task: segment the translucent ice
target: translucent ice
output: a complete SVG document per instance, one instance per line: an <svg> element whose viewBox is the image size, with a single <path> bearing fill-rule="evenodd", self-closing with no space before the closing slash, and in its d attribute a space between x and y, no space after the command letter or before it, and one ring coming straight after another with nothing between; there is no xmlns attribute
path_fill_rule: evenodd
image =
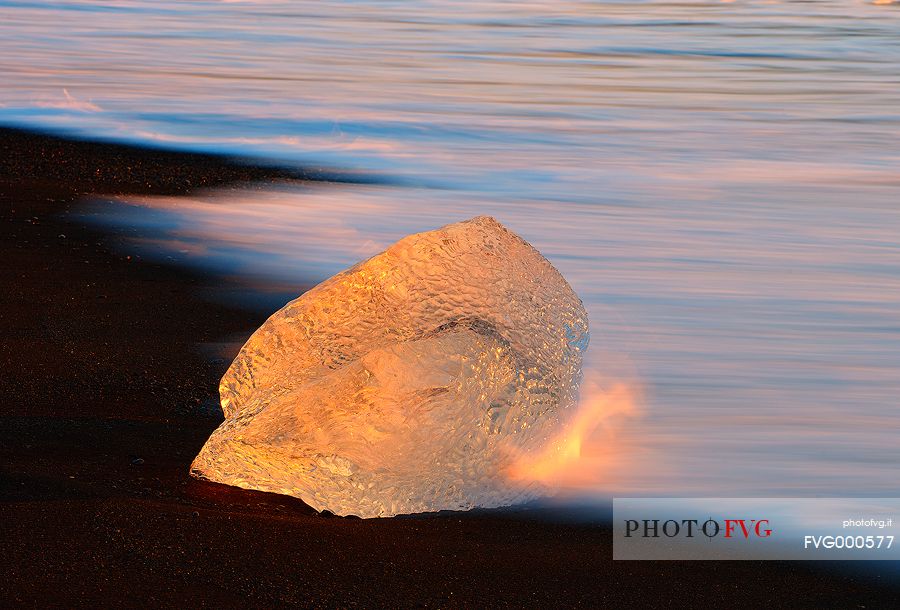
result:
<svg viewBox="0 0 900 610"><path fill-rule="evenodd" d="M220 395L226 421L214 432L192 464L194 476L236 486L296 496L318 510L369 517L442 510L509 505L542 492L535 482L525 483L508 474L520 456L543 449L577 401L582 355L588 340L587 315L580 300L558 271L529 244L488 216L478 218L406 237L380 254L330 278L272 315L249 339L220 383Z"/></svg>

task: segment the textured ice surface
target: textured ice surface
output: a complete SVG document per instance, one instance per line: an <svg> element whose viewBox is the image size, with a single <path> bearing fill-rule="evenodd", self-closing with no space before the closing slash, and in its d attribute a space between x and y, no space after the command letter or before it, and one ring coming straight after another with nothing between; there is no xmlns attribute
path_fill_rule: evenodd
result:
<svg viewBox="0 0 900 610"><path fill-rule="evenodd" d="M249 339L220 383L220 395L226 421L214 432L192 464L194 476L236 486L296 496L318 510L369 517L440 510L509 505L542 492L535 484L512 480L508 472L517 459L543 447L554 436L567 410L575 408L583 352L588 342L588 321L582 303L558 271L535 249L490 217L482 217L406 237L380 254L330 278L272 315Z"/></svg>

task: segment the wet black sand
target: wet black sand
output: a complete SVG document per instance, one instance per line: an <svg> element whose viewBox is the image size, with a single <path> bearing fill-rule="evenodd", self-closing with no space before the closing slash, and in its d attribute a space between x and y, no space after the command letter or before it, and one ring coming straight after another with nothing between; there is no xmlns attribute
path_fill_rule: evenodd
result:
<svg viewBox="0 0 900 610"><path fill-rule="evenodd" d="M686 563L612 562L611 532L602 524L550 518L540 509L363 521L321 516L297 500L194 481L187 474L190 461L219 420L214 409L218 380L229 362L207 358L199 345L244 338L264 319L265 313L202 298L208 287L245 289L236 279L197 275L130 256L114 233L101 233L66 217L87 194L178 194L201 188L245 186L255 181L332 177L323 174L241 164L227 158L62 139L18 130L0 129L0 253L2 342L0 360L0 606L53 607L91 606L266 607L276 606L584 607L896 607L900 594L884 569L865 578L795 563L721 562Z"/></svg>

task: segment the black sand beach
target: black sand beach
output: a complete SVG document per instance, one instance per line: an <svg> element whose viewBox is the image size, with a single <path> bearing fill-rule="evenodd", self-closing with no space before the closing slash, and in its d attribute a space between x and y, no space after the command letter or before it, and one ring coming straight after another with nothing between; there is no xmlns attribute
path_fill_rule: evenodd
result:
<svg viewBox="0 0 900 610"><path fill-rule="evenodd" d="M229 361L208 359L199 345L246 338L267 314L202 298L205 287L243 287L234 279L199 275L139 259L118 248L118 235L100 232L69 218L81 198L93 194L172 194L265 181L319 178L323 175L235 162L229 158L79 141L10 129L0 130L0 201L2 205L0 272L3 276L0 396L0 607L153 606L271 607L277 605L336 607L573 607L897 607L900 591L883 570L862 578L799 563L719 562L613 562L611 530L598 524L549 518L544 510L526 509L362 521L320 515L297 500L200 482L188 477L188 465L220 418L215 411L217 384Z"/></svg>

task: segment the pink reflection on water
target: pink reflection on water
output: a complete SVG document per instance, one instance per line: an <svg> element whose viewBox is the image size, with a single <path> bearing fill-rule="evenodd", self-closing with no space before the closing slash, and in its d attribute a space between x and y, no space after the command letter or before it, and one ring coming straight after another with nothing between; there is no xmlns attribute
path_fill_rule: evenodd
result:
<svg viewBox="0 0 900 610"><path fill-rule="evenodd" d="M733 494L803 492L888 493L898 465L896 396L900 395L897 312L900 308L900 254L896 239L900 213L890 202L890 188L868 186L866 205L846 206L857 186L834 187L814 205L762 201L725 203L705 198L673 205L666 201L641 206L571 205L535 201L489 202L458 192L348 185L301 189L277 188L184 198L148 198L103 208L102 219L117 211L122 222L153 236L155 247L188 264L200 262L227 272L308 286L382 250L402 236L482 213L491 213L534 245L556 265L586 303L593 335L586 362L585 419L579 422L580 458L538 474L569 487L628 493ZM636 416L626 416L628 400L604 401L618 384L641 391ZM160 234L147 229L155 223L165 226Z"/></svg>
<svg viewBox="0 0 900 610"><path fill-rule="evenodd" d="M147 199L102 212L103 220L142 228L144 247L181 261L295 286L312 284L412 233L481 214L492 214L528 239L556 264L587 303L593 331L591 372L604 371L609 383L639 381L644 415L616 428L618 465L603 475L620 489L739 494L792 490L890 493L897 474L900 267L897 164L900 160L900 89L896 85L899 13L893 6L850 0L823 2L597 2L467 3L463 13L455 3L330 2L35 2L0 5L1 120L73 129L84 133L374 171L445 189L333 188L251 191L182 199Z"/></svg>

